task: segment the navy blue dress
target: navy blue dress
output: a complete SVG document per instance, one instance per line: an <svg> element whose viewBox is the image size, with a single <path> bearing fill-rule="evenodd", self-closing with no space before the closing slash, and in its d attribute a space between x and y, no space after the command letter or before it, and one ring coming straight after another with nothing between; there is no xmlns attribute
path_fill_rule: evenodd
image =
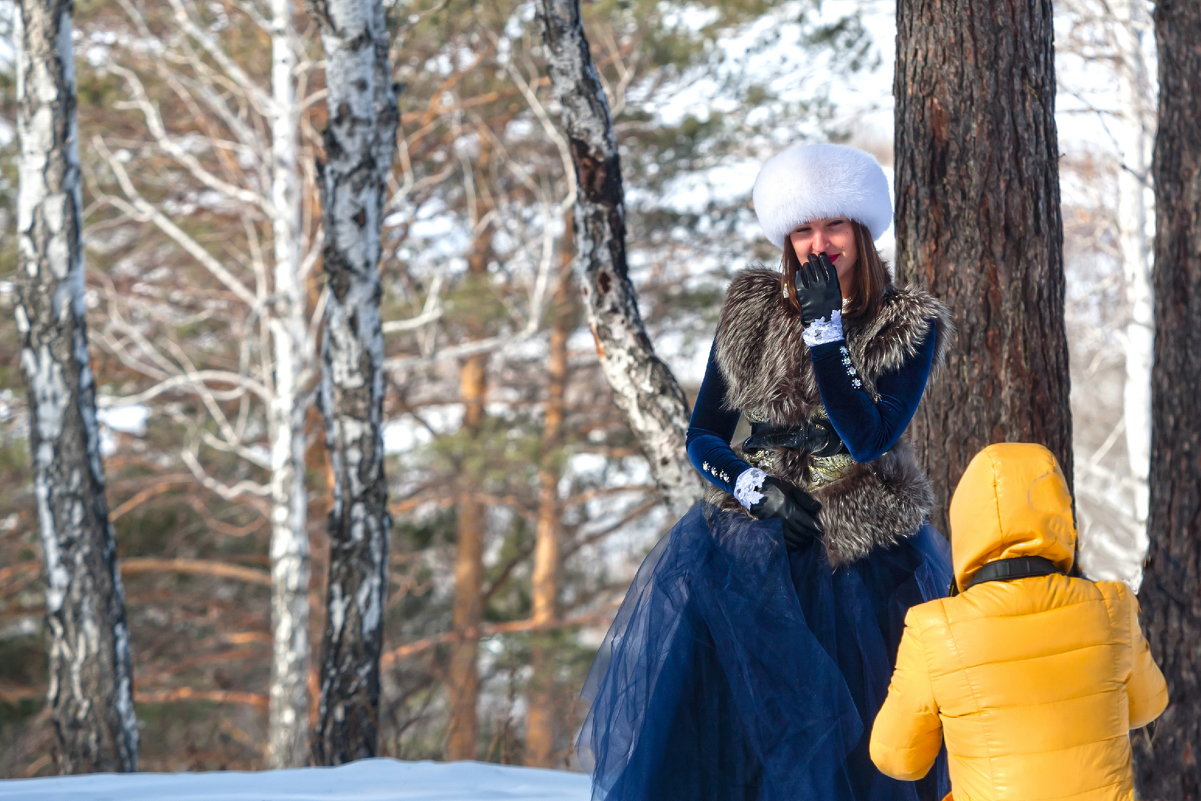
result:
<svg viewBox="0 0 1201 801"><path fill-rule="evenodd" d="M833 570L820 543L786 549L779 521L760 521L701 502L694 506L653 549L641 567L598 654L583 691L592 704L578 742L582 761L593 764L593 801L937 801L950 790L944 757L921 782L899 782L878 773L867 754L871 723L886 694L907 609L946 592L951 576L948 545L928 523L912 537ZM922 348L895 373L879 377L876 400L851 388L837 356L840 342L815 346L810 351L824 407L854 459L869 462L895 444L914 414L930 371L934 350L933 331ZM729 447L740 413L724 408L725 382L712 355L688 431L688 454L709 481L729 492L748 465Z"/></svg>

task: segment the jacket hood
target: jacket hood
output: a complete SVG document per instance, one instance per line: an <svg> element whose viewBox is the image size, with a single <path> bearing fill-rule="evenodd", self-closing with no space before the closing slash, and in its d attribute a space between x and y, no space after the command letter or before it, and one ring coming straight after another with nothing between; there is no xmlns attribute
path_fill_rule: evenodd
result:
<svg viewBox="0 0 1201 801"><path fill-rule="evenodd" d="M1039 556L1049 559L1066 573L1073 566L1076 538L1071 497L1064 477L1053 455L1043 445L1024 443L1001 443L988 446L972 459L959 482L952 499L949 514L954 572L958 588L962 591L982 565L996 560L1027 556Z"/></svg>

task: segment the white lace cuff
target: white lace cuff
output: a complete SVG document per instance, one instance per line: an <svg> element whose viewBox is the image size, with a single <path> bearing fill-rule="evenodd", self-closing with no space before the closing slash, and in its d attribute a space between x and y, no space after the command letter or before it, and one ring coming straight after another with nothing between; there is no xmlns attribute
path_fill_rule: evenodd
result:
<svg viewBox="0 0 1201 801"><path fill-rule="evenodd" d="M806 345L811 347L844 339L841 310L833 310L829 320L820 318L812 322L803 329L802 337Z"/></svg>
<svg viewBox="0 0 1201 801"><path fill-rule="evenodd" d="M743 507L748 509L764 497L760 490L767 475L764 471L758 468L751 467L738 476L734 490L734 496Z"/></svg>

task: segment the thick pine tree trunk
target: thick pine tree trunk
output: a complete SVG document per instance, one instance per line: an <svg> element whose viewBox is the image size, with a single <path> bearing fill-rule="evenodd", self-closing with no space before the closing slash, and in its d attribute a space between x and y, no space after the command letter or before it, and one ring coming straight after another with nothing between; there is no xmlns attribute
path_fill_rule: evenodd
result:
<svg viewBox="0 0 1201 801"><path fill-rule="evenodd" d="M266 312L274 362L272 371L273 393L269 407L271 519L271 545L273 654L269 693L268 764L275 769L305 765L309 757L308 679L309 659L308 611L309 553L304 467L305 443L303 431L305 378L308 371L307 330L301 262L301 226L298 127L299 111L294 89L296 49L291 0L272 0L272 100L272 200L274 255L274 303Z"/></svg>
<svg viewBox="0 0 1201 801"><path fill-rule="evenodd" d="M382 634L386 597L389 520L383 446L383 341L379 305L381 290L378 269L381 248L380 231L398 121L398 110L390 76L386 22L381 0L310 0L309 7L321 26L326 59L329 123L325 133L326 164L320 165L325 235L323 257L329 291L326 303L321 398L334 477L333 504L329 520L330 548L327 612L321 663L321 694L313 757L317 764L338 764L377 755Z"/></svg>
<svg viewBox="0 0 1201 801"><path fill-rule="evenodd" d="M1157 333L1153 374L1153 418L1149 531L1151 543L1140 599L1144 626L1151 648L1167 679L1172 702L1152 732L1135 732L1136 768L1142 797L1150 801L1196 801L1201 798L1201 532L1197 531L1201 513L1201 379L1201 203L1201 49L1201 8L1194 2L1160 1L1154 13L1159 56L1159 124L1153 159L1157 222L1153 284Z"/></svg>
<svg viewBox="0 0 1201 801"><path fill-rule="evenodd" d="M547 372L547 396L541 445L542 461L539 471L539 501L532 582L533 619L540 624L550 624L558 615L560 585L559 578L563 536L562 511L559 486L562 475L562 452L566 407L565 396L568 379L568 341L577 324L572 302L572 275L569 262L561 270L553 301ZM528 697L524 765L554 767L556 731L555 724L562 716L555 704L555 656L549 636L534 634L531 650L531 679Z"/></svg>
<svg viewBox="0 0 1201 801"><path fill-rule="evenodd" d="M1055 88L1051 0L985 3L968 0L901 0L898 4L896 95L896 230L899 279L924 285L949 305L960 332L943 370L930 385L909 433L936 491L936 524L944 529L948 498L968 460L984 445L1003 440L1040 442L1052 450L1070 481L1072 465L1068 356L1063 317L1062 237L1054 114Z"/></svg>
<svg viewBox="0 0 1201 801"><path fill-rule="evenodd" d="M81 178L77 142L76 91L72 50L72 6L70 0L22 0L16 15L18 126L20 145L18 209L19 260L16 316L22 341L21 362L31 409L30 441L46 583L46 616L50 644L48 702L56 735L56 759L59 773L124 772L136 770L139 744L133 701L130 647L113 531L109 523L85 320L81 204Z"/></svg>
<svg viewBox="0 0 1201 801"><path fill-rule="evenodd" d="M684 395L668 367L656 356L641 318L634 288L629 278L625 247L624 197L619 157L609 107L584 34L578 0L538 0L538 12L548 53L548 70L572 156L577 186L573 232L577 246L576 265L604 374L646 456L659 489L674 512L682 514L700 494L700 480L687 461L684 444L689 412Z"/></svg>

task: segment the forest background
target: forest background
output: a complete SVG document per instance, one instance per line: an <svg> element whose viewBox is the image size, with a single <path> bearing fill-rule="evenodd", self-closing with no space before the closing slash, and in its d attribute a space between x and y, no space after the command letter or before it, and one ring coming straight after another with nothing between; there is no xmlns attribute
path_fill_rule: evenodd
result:
<svg viewBox="0 0 1201 801"><path fill-rule="evenodd" d="M407 759L475 758L518 764L574 766L572 744L584 710L576 698L597 645L638 562L671 521L638 442L610 396L571 270L572 167L555 115L533 3L422 0L388 7L401 126L382 234L381 282L386 374L385 425L391 540L384 636L380 753ZM279 304L274 268L280 253L270 217L272 12L261 0L78 1L74 4L88 321L103 433L108 500L125 584L143 770L257 769L268 764L268 692L271 670L272 413L299 417L304 435L302 528L309 542L310 714L315 718L333 477L316 402L316 341L323 300L318 163L326 121L324 65L316 27L299 4L293 9L300 218L290 245L302 297L294 392L281 388L268 326ZM597 0L583 5L589 40L611 106L624 172L628 257L649 336L689 394L699 382L725 284L737 268L778 258L759 235L747 198L758 162L788 144L829 139L849 142L892 164L891 2ZM1154 126L1154 61L1145 9L1116 17L1110 4L1075 0L1056 6L1059 138L1077 507L1086 571L1139 584L1144 541L1149 369L1147 291L1150 228L1147 171ZM0 643L0 778L52 774L38 521L29 465L28 408L20 377L13 283L0 279ZM0 102L0 277L16 270L14 75L8 46ZM558 571L540 573L533 560L539 531L558 542ZM3 39L11 43L11 4L5 4Z"/></svg>

